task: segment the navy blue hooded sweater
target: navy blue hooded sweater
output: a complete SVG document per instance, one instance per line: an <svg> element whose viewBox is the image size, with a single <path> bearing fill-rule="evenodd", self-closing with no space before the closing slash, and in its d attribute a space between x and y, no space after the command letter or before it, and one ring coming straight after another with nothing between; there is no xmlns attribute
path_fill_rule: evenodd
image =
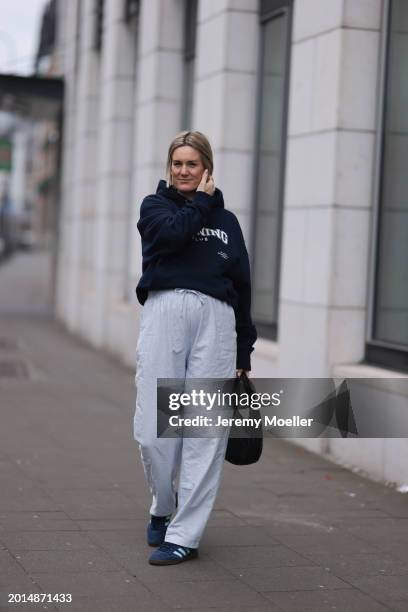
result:
<svg viewBox="0 0 408 612"><path fill-rule="evenodd" d="M137 226L142 238L142 276L136 288L137 297L142 306L147 299L149 290L180 288L194 289L229 303L234 309L236 320L237 344L236 368L251 369L250 355L257 336L256 329L251 320L251 287L249 259L242 232L236 216L230 211L225 209L222 192L217 188L212 196L200 191L196 192L192 201L188 200L173 187L167 187L166 181L160 180L155 194L147 196L142 202Z"/></svg>

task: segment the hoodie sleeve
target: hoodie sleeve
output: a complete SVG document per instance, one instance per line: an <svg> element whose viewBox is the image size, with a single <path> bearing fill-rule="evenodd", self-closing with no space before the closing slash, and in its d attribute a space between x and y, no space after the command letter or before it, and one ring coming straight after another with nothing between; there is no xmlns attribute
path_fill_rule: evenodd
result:
<svg viewBox="0 0 408 612"><path fill-rule="evenodd" d="M181 250L204 225L212 208L213 197L199 190L195 195L192 202L186 202L184 206L175 212L169 207L163 199L154 195L147 196L143 201L140 210L140 218L137 224L138 229L145 244L146 255L164 255Z"/></svg>
<svg viewBox="0 0 408 612"><path fill-rule="evenodd" d="M238 234L240 243L238 246L239 252L239 258L234 281L234 286L238 295L238 304L236 314L237 352L237 358L236 367L251 371L251 364L250 355L254 349L253 346L257 338L257 332L251 318L251 279L249 259L243 235L237 219Z"/></svg>

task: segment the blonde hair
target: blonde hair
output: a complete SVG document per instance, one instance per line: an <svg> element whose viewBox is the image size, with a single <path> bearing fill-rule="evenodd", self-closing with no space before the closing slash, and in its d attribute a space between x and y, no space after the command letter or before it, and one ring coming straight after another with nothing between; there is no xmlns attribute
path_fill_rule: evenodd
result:
<svg viewBox="0 0 408 612"><path fill-rule="evenodd" d="M166 168L166 176L167 186L172 185L171 176L171 167L173 154L176 149L182 146L190 146L199 152L204 168L208 170L209 176L211 176L213 172L213 154L210 143L205 135L198 131L182 131L176 135L170 144L168 152Z"/></svg>

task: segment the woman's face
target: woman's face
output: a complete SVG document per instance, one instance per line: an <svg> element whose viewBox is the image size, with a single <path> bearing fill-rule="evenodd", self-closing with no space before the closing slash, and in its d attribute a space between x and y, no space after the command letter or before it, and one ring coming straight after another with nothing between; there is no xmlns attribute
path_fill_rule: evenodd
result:
<svg viewBox="0 0 408 612"><path fill-rule="evenodd" d="M202 178L205 168L202 162L200 154L196 149L188 145L177 147L173 153L171 167L172 181L172 185L181 193L186 196L194 194Z"/></svg>

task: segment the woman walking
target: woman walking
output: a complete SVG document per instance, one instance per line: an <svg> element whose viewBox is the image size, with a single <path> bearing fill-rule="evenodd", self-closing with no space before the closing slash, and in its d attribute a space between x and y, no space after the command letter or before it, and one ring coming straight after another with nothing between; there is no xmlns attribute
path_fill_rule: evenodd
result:
<svg viewBox="0 0 408 612"><path fill-rule="evenodd" d="M136 291L139 302L144 305L136 354L137 362L136 382L137 394L134 422L134 435L139 445L145 476L153 496L147 533L148 545L159 547L150 556L149 563L156 565L174 564L197 557L199 542L211 512L220 483L229 429L223 429L220 436L212 438L157 438L157 378L233 378L251 370L250 357L257 334L250 315L251 291L249 260L239 222L233 213L225 209L222 192L214 186L212 150L206 137L196 130L179 133L170 144L167 162L167 181L160 180L155 194L147 196L142 203L137 226L142 238L143 272Z"/></svg>

